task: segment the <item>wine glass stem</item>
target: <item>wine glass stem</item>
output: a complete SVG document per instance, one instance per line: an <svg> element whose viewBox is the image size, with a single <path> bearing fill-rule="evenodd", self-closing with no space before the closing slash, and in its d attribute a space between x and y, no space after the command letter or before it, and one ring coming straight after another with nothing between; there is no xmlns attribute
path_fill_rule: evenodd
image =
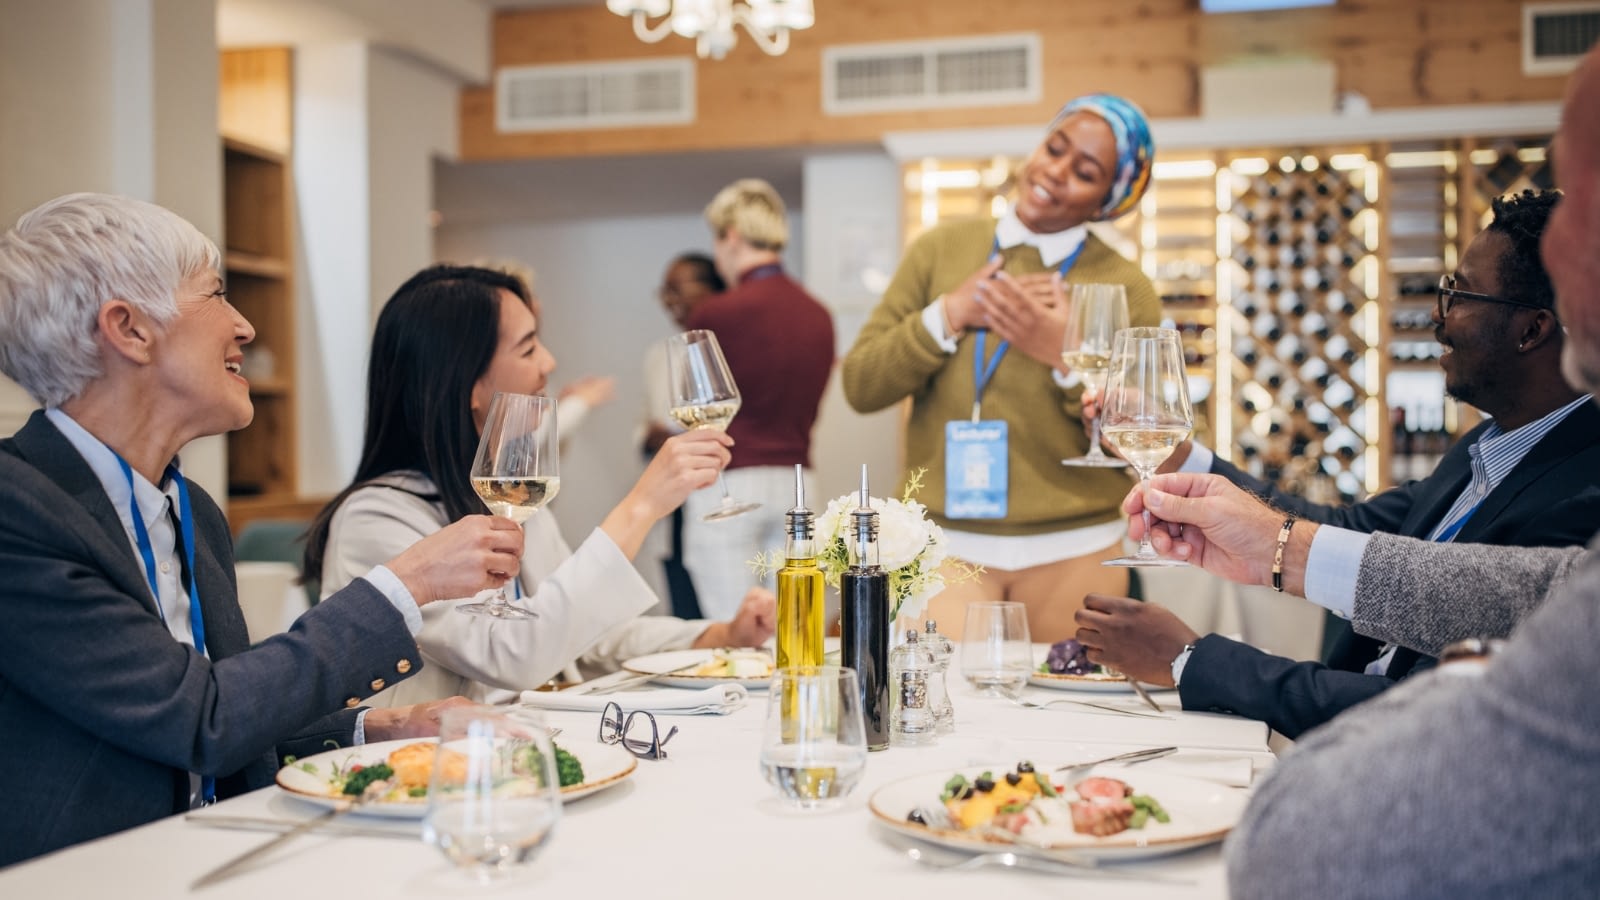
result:
<svg viewBox="0 0 1600 900"><path fill-rule="evenodd" d="M1150 511L1146 507L1141 513L1144 525L1144 529L1139 548L1136 555L1139 559L1152 559L1159 557L1154 549L1151 538L1152 518ZM1141 489L1148 489L1151 475L1147 470L1139 469Z"/></svg>
<svg viewBox="0 0 1600 900"><path fill-rule="evenodd" d="M723 497L722 503L725 507L733 504L733 499L726 484L724 477L723 472L719 470L718 477L718 481L722 491Z"/></svg>
<svg viewBox="0 0 1600 900"><path fill-rule="evenodd" d="M1096 415L1091 421L1090 447L1086 455L1087 457L1097 459L1104 459L1105 455L1102 449L1101 444L1100 415Z"/></svg>

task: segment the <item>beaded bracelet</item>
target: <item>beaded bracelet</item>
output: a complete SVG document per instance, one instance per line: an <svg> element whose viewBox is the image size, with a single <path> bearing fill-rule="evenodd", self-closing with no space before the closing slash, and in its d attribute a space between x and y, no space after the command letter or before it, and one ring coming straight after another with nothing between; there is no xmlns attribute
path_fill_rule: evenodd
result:
<svg viewBox="0 0 1600 900"><path fill-rule="evenodd" d="M1272 588L1277 592L1283 592L1282 575L1283 562L1286 546L1292 527L1297 520L1296 516L1290 515L1284 522L1277 537L1274 558L1271 572L1272 578Z"/></svg>

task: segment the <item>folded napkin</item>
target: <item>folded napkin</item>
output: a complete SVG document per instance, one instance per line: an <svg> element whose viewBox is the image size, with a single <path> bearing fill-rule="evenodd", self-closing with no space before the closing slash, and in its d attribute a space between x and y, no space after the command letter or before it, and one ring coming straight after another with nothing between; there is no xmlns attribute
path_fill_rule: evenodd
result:
<svg viewBox="0 0 1600 900"><path fill-rule="evenodd" d="M686 715L703 714L728 714L742 707L748 699L748 690L739 683L724 683L700 690L654 689L603 694L577 694L570 691L523 691L520 700L521 704L546 709L600 712L608 703L617 703L624 711L645 710L656 713Z"/></svg>

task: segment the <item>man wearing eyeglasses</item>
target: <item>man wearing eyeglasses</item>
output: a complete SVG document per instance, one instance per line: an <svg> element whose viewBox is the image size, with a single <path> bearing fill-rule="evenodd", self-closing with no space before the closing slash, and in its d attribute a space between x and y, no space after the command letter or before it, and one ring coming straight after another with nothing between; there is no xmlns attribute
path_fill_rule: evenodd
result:
<svg viewBox="0 0 1600 900"><path fill-rule="evenodd" d="M1198 445L1185 453L1182 471L1214 471L1281 508L1280 530L1292 533L1296 520L1339 526L1350 539L1325 545L1306 577L1310 598L1348 618L1366 534L1392 532L1442 543L1456 541L1527 546L1579 545L1600 527L1600 409L1566 383L1561 374L1562 334L1549 277L1539 259L1539 241L1559 194L1530 192L1494 201L1494 221L1469 244L1456 273L1441 278L1434 321L1448 394L1494 417L1465 436L1431 475L1352 506L1323 506L1283 492L1222 461ZM1145 681L1177 686L1184 709L1234 712L1264 721L1292 739L1435 662L1426 652L1409 646L1383 645L1345 630L1327 666L1273 656L1216 634L1201 637L1163 606L1092 594L1078 617L1077 639L1090 649L1090 658Z"/></svg>

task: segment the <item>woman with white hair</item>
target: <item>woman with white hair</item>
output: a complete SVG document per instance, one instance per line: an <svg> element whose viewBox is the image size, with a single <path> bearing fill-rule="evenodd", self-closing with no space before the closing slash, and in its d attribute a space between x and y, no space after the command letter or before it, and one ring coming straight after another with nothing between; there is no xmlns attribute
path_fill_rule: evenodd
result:
<svg viewBox="0 0 1600 900"><path fill-rule="evenodd" d="M794 465L810 466L811 435L834 359L834 331L830 312L783 270L781 254L789 239L784 204L773 186L758 179L741 179L720 190L704 213L713 234L716 269L730 287L724 292L700 301L689 315L685 327L714 331L742 397L741 409L726 431L735 441L725 478L729 493L742 500L760 502L764 509L713 523L701 520L723 500L720 489L703 490L691 495L684 505L684 564L692 578L701 611L714 619L732 615L755 579L746 565L756 554L784 546L781 512L793 505ZM808 483L808 496L818 496Z"/></svg>
<svg viewBox="0 0 1600 900"><path fill-rule="evenodd" d="M516 526L491 516L472 516L417 544L302 616L290 631L251 648L235 592L231 540L222 513L202 489L186 480L177 453L190 440L248 426L254 411L239 362L255 330L226 300L216 247L185 220L153 204L111 195L74 193L27 212L0 240L0 368L43 406L14 437L0 443L0 571L6 573L0 603L0 788L10 807L0 822L0 866L134 826L270 782L277 754L436 732L438 706L362 711L356 699L418 671L419 605L497 585L518 568L522 545Z"/></svg>

